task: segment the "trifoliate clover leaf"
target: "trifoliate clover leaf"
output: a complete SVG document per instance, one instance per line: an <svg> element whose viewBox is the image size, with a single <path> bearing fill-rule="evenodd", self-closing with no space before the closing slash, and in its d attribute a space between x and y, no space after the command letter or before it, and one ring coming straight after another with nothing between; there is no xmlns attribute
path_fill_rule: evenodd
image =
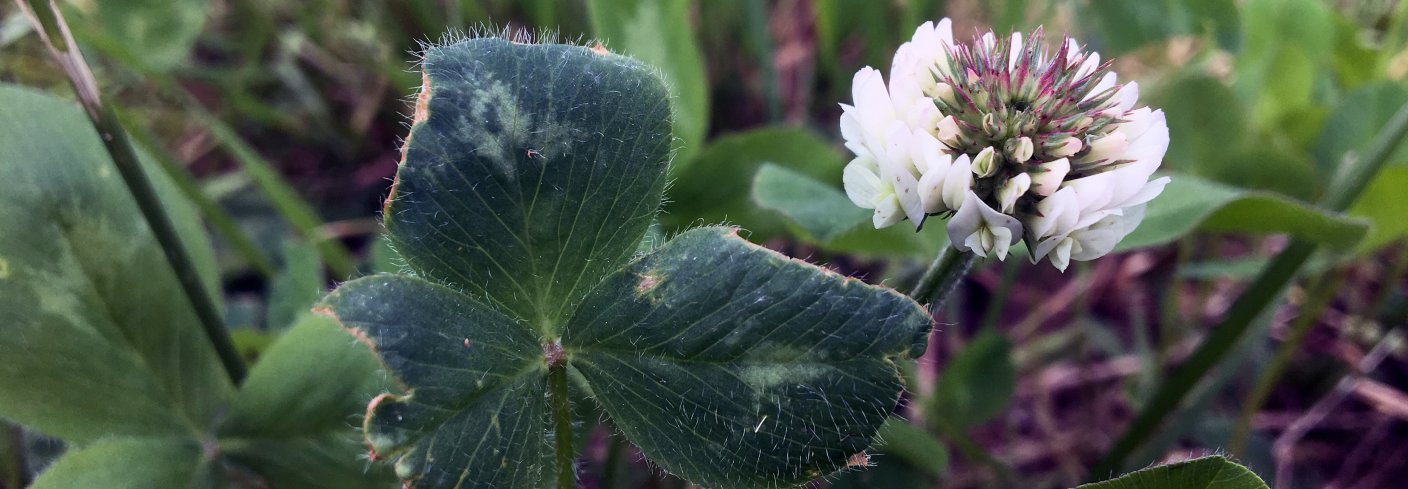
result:
<svg viewBox="0 0 1408 489"><path fill-rule="evenodd" d="M542 487L572 479L568 388L588 390L622 432L659 466L709 488L793 487L860 461L903 390L896 363L922 354L932 319L910 299L749 244L728 227L689 230L631 260L660 203L671 142L668 95L658 76L637 62L598 49L477 39L430 49L425 60L425 85L385 217L391 243L406 261L407 274L380 274L343 284L321 306L378 354L401 388L373 399L363 426L373 458L394 460L398 475L416 488ZM566 371L575 370L586 385L568 387Z"/></svg>

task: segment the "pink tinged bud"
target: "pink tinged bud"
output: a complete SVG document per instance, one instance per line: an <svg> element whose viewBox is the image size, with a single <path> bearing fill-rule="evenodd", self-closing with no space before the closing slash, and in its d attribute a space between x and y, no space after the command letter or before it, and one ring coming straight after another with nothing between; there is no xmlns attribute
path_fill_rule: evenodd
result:
<svg viewBox="0 0 1408 489"><path fill-rule="evenodd" d="M1084 145L1080 139L1072 136L1068 136L1047 143L1047 154L1055 157L1062 158L1068 157L1074 155L1080 151Z"/></svg>
<svg viewBox="0 0 1408 489"><path fill-rule="evenodd" d="M955 145L962 130L953 116L947 116L939 121L937 137L940 141L950 145Z"/></svg>
<svg viewBox="0 0 1408 489"><path fill-rule="evenodd" d="M958 101L954 90L952 86L946 83L937 83L934 87L932 95L934 99L938 100L950 105L957 105Z"/></svg>
<svg viewBox="0 0 1408 489"><path fill-rule="evenodd" d="M1031 186L1030 191L1036 195L1045 196L1051 195L1057 191L1071 168L1069 160L1065 157L1047 162L1041 163L1035 171L1031 172Z"/></svg>
<svg viewBox="0 0 1408 489"><path fill-rule="evenodd" d="M1002 213L1011 214L1014 212L1016 201L1030 189L1032 181L1031 177L1027 173L1022 173L1006 181L999 190L998 195Z"/></svg>
<svg viewBox="0 0 1408 489"><path fill-rule="evenodd" d="M972 172L979 178L989 177L993 175L997 172L999 166L997 161L996 152L993 147L987 147L980 152L973 160L972 165Z"/></svg>

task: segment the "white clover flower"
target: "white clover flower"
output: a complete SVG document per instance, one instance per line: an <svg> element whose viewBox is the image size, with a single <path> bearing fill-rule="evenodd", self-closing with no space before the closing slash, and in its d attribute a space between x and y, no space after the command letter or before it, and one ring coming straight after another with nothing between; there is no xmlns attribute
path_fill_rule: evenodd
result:
<svg viewBox="0 0 1408 489"><path fill-rule="evenodd" d="M1025 239L1033 263L1044 258L1063 271L1071 260L1090 260L1108 253L1143 219L1144 205L1162 191L1169 178L1150 180L1168 148L1169 134L1163 111L1137 106L1139 88L1136 82L1121 83L1096 52L1083 52L1075 41L1067 39L1053 53L1045 48L1040 27L1026 39L1018 32L1002 43L992 31L973 41L955 44L949 19L925 23L896 51L887 85L879 71L866 67L853 80L853 105L842 105L841 130L847 146L857 156L845 169L844 186L853 203L874 211L873 225L881 229L908 218L917 230L928 216L945 217L953 247L1004 260L1011 245Z"/></svg>

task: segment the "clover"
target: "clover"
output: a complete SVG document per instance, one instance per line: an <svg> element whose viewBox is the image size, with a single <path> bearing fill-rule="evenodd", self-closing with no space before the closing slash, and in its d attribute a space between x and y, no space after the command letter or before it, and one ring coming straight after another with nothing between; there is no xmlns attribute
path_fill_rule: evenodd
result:
<svg viewBox="0 0 1408 489"><path fill-rule="evenodd" d="M574 486L573 399L597 403L621 433L660 467L702 486L714 488L791 487L859 463L904 390L898 364L922 355L933 320L925 310L901 294L831 272L747 242L732 227L712 226L686 230L655 248L645 238L661 203L672 142L668 87L651 68L600 48L479 38L431 48L424 55L422 90L383 217L390 242L404 262L403 273L375 275L343 283L318 306L376 353L400 388L371 400L363 429L373 459L393 460L398 476L415 488Z"/></svg>

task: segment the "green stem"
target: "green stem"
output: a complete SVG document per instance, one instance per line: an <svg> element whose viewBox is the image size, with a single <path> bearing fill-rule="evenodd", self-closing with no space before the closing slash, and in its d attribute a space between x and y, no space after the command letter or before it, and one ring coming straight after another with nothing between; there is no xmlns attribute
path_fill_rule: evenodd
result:
<svg viewBox="0 0 1408 489"><path fill-rule="evenodd" d="M233 217L216 202L203 193L198 182L193 175L168 152L161 147L153 134L139 125L124 111L117 111L117 117L129 130L129 134L136 143L147 150L148 154L154 157L182 193L200 209L202 215L215 231L227 241L262 278L269 279L275 275L274 266L249 236L240 229Z"/></svg>
<svg viewBox="0 0 1408 489"><path fill-rule="evenodd" d="M970 252L961 252L949 246L945 246L934 259L909 294L910 297L934 310L940 309L948 296L966 274L976 260L976 255Z"/></svg>
<svg viewBox="0 0 1408 489"><path fill-rule="evenodd" d="M558 489L572 489L576 487L575 453L572 440L572 416L568 391L566 362L558 361L550 365L548 375L551 407L554 424L556 463L558 470L557 485Z"/></svg>
<svg viewBox="0 0 1408 489"><path fill-rule="evenodd" d="M1292 325L1290 334L1278 348L1272 360L1257 378L1254 389L1243 403L1241 412L1228 444L1228 451L1236 456L1241 456L1250 432L1252 419L1264 404L1292 359L1299 350L1309 332L1316 323L1322 311L1335 297L1339 287L1343 282L1343 274L1335 274L1319 280L1313 285L1301 312Z"/></svg>
<svg viewBox="0 0 1408 489"><path fill-rule="evenodd" d="M112 160L158 243L232 382L239 384L245 376L245 367L225 327L211 294L206 289L169 216L165 212L154 188L143 171L139 160L126 134L111 108L103 103L96 81L76 45L58 7L52 2L16 0L38 30L56 62L62 67Z"/></svg>
<svg viewBox="0 0 1408 489"><path fill-rule="evenodd" d="M1090 475L1100 477L1122 470L1126 458L1154 432L1168 414L1179 408L1183 400L1205 374L1219 364L1251 326L1253 320L1264 312L1274 301L1316 249L1316 245L1303 239L1294 239L1268 266L1233 304L1225 318L1199 346L1189 358L1175 369L1138 414L1111 450L1092 470ZM1395 114L1365 152L1351 163L1331 184L1322 203L1323 207L1336 211L1342 211L1352 204L1408 133L1408 104L1404 104Z"/></svg>

